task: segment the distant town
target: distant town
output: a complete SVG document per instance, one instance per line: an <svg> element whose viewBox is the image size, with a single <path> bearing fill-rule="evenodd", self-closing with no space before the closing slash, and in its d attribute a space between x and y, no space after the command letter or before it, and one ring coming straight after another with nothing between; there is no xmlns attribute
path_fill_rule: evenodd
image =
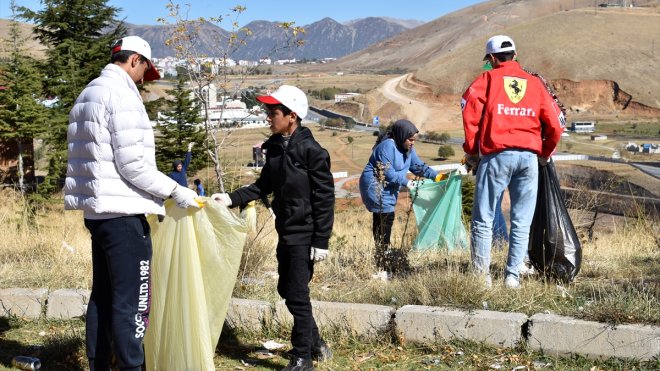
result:
<svg viewBox="0 0 660 371"><path fill-rule="evenodd" d="M192 69L199 72L202 67L210 69L211 74L218 74L221 68L229 68L238 66L249 67L254 67L266 65L305 64L327 63L336 60L336 58L326 58L309 60L307 59L280 59L274 60L270 58L265 58L257 60L236 60L228 58L217 58L210 57L206 58L199 58L192 65ZM178 73L176 68L190 68L188 60L169 56L162 58L153 58L152 61L164 77L165 76L176 77Z"/></svg>

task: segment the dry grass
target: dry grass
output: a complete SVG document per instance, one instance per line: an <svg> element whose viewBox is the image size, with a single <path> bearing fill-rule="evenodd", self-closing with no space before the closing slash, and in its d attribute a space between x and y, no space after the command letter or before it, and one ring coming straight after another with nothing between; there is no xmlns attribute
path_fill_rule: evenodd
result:
<svg viewBox="0 0 660 371"><path fill-rule="evenodd" d="M0 288L15 287L35 288L42 287L51 289L64 288L89 288L91 284L91 244L88 233L84 226L81 212L64 212L62 202L44 205L38 212L34 220L29 220L25 208L26 202L15 192L5 189L0 197L2 201L0 208L0 224L4 226L0 231Z"/></svg>
<svg viewBox="0 0 660 371"><path fill-rule="evenodd" d="M524 280L522 290L514 291L503 288L504 268L507 254L502 250L493 250L494 288L486 291L479 280L469 272L469 251L449 253L443 251L427 252L408 252L413 270L408 276L397 278L388 283L371 279L376 270L373 260L374 246L370 231L372 216L361 207L349 208L336 211L336 226L331 242L331 256L329 260L317 266L312 286L312 298L323 301L364 302L398 307L410 304L521 312L529 315L546 311L616 324L635 322L660 324L660 250L653 235L647 231L657 229L652 223L633 219L627 220L613 232L597 232L595 241L583 241L583 269L574 283L563 286L534 277ZM279 300L275 289L276 279L270 272L276 271L275 260L263 261L261 270L243 273L259 284L242 284L236 287L234 296L272 301ZM400 247L406 218L404 209L397 213L393 233L395 246ZM403 246L409 246L414 236L409 225ZM266 249L259 252L274 257L274 246L261 246Z"/></svg>
<svg viewBox="0 0 660 371"><path fill-rule="evenodd" d="M511 370L524 365L529 370L545 369L566 370L657 370L660 365L660 360L640 361L620 359L589 359L576 355L569 357L557 357L520 346L513 348L500 348L472 342L456 340L448 341L440 340L434 343L422 345L408 343L402 344L390 336L366 339L349 335L336 333L331 330L322 334L333 350L335 356L330 361L316 363L316 369L323 370L481 370L498 368ZM44 370L73 371L88 369L84 348L84 322L79 319L67 321L28 321L0 318L0 371L16 370L9 365L10 358L18 354L39 357ZM223 330L214 358L215 370L269 370L280 369L287 364L285 348L264 355L262 343L267 340L288 344L289 330L274 326L259 333Z"/></svg>
<svg viewBox="0 0 660 371"><path fill-rule="evenodd" d="M523 312L529 314L548 311L615 323L630 322L660 323L660 248L655 237L660 234L656 222L632 218L617 218L617 223L609 223L609 217L600 216L592 241L583 241L584 256L582 270L574 283L559 288L553 283L534 278L525 280L521 291L509 291L502 287L505 252L494 251L493 264L495 283L493 290L484 290L477 279L469 273L469 253L465 251L450 253L439 251L422 253L409 250L416 233L414 215L407 216L408 194L402 191L393 232L393 245L409 256L412 267L411 272L388 283L372 280L371 276L376 270L373 262L374 246L371 234L371 214L358 202L340 199L337 204L330 259L317 267L312 285L312 297L316 300L375 303L396 306L415 304ZM56 288L89 288L91 276L90 240L79 212L64 212L60 198L39 209L33 222L25 217L25 201L14 192L5 189L0 207L0 221L4 227L0 233L0 287ZM277 301L275 247L277 238L272 220L264 208L259 204L257 230L248 237L234 296ZM315 137L333 154L333 170L358 174L370 153L374 138L362 133L338 133L313 127ZM268 129L235 131L232 135L234 142L224 153L230 163L244 165L251 157L250 147L266 134ZM250 183L255 177L234 164L230 169L241 175L235 179L240 184ZM430 162L436 145L420 143L417 147L421 157ZM587 225L591 214L572 212L575 225ZM348 134L356 137L351 152L345 139ZM357 194L357 186L348 185L352 193Z"/></svg>

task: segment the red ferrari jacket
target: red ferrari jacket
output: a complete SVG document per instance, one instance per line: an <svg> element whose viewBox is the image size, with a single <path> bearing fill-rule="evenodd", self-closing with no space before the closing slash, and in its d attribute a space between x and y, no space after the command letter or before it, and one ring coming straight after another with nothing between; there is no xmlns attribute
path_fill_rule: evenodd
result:
<svg viewBox="0 0 660 371"><path fill-rule="evenodd" d="M526 72L514 61L502 62L497 68L483 73L474 81L463 95L461 104L465 136L464 151L472 155L479 153L485 155L509 149L519 149L528 150L544 157L550 157L559 141L565 126L565 119L559 107L549 94L539 78Z"/></svg>

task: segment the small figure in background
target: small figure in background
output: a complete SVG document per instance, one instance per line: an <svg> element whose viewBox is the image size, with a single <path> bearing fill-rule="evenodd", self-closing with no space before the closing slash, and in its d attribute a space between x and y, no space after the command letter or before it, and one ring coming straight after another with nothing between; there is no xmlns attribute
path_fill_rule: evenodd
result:
<svg viewBox="0 0 660 371"><path fill-rule="evenodd" d="M199 180L198 178L194 180L195 189L196 193L200 196L205 196L205 190L202 184L201 183L200 178Z"/></svg>
<svg viewBox="0 0 660 371"><path fill-rule="evenodd" d="M178 160L173 161L173 171L169 175L169 177L176 181L180 186L188 187L187 179L186 175L187 169L192 159L192 155L191 150L194 143L189 143L188 148L184 161Z"/></svg>

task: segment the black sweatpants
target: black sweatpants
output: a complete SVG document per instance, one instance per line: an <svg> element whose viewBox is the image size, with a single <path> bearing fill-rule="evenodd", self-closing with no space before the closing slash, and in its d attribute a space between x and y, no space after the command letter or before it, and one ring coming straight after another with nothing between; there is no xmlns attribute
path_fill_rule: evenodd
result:
<svg viewBox="0 0 660 371"><path fill-rule="evenodd" d="M290 353L294 356L307 359L311 359L312 346L319 343L320 339L318 329L312 314L312 308L310 298L309 283L313 275L314 262L310 260L310 245L289 245L279 242L277 248L278 272L279 276L278 285L278 292L283 299L294 320L291 337L292 349Z"/></svg>
<svg viewBox="0 0 660 371"><path fill-rule="evenodd" d="M391 263L388 258L387 253L390 247L391 233L395 215L394 212L386 213L381 213L373 212L373 218L372 231L375 244L375 263L378 269L383 270L391 271Z"/></svg>
<svg viewBox="0 0 660 371"><path fill-rule="evenodd" d="M152 254L152 247L149 224L143 214L100 220L85 219L85 225L91 233L92 245L93 280L91 294L86 317L86 349L91 371L105 371L110 369L113 347L116 358L117 366L122 370L140 370L144 360L142 342L147 329L150 304L150 266Z"/></svg>

